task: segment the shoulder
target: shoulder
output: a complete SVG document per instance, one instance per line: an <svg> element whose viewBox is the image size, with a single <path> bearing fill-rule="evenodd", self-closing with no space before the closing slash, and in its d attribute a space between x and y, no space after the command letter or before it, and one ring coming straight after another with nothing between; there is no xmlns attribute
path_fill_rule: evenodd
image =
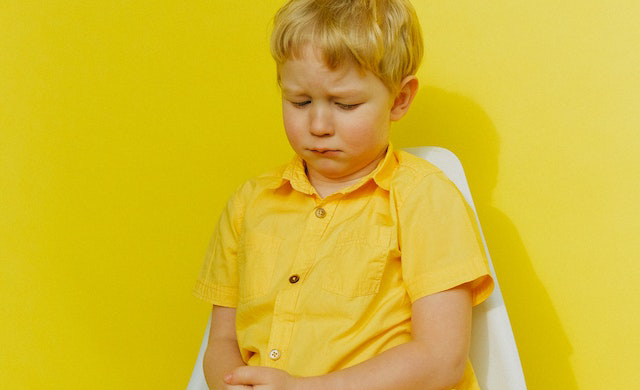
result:
<svg viewBox="0 0 640 390"><path fill-rule="evenodd" d="M441 170L431 163L424 159L403 150L396 150L394 154L398 163L398 170L397 174L410 175L421 177L431 174L441 172Z"/></svg>
<svg viewBox="0 0 640 390"><path fill-rule="evenodd" d="M256 197L268 190L272 190L280 186L283 181L283 174L289 164L285 164L272 169L258 176L248 179L241 184L234 193L232 197L246 201Z"/></svg>
<svg viewBox="0 0 640 390"><path fill-rule="evenodd" d="M281 167L247 180L238 186L227 200L226 206L223 212L223 217L226 215L234 221L234 225L239 229L246 216L261 199L269 198L264 196L268 190L277 188L282 179L280 174L284 168Z"/></svg>
<svg viewBox="0 0 640 390"><path fill-rule="evenodd" d="M442 170L426 160L402 150L394 152L398 165L393 175L391 184L394 189L405 192L410 191L417 186L426 182L435 181L439 181L450 182Z"/></svg>
<svg viewBox="0 0 640 390"><path fill-rule="evenodd" d="M457 187L441 169L428 161L404 151L396 151L396 157L398 164L392 179L390 189L395 199L396 207L404 208L423 207L427 204L434 205L441 205L453 202L458 204L463 198Z"/></svg>

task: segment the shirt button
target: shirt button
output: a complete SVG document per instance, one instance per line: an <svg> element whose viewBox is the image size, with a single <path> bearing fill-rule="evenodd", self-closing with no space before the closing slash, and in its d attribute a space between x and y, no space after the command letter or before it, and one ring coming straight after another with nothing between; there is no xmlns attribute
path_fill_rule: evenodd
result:
<svg viewBox="0 0 640 390"><path fill-rule="evenodd" d="M319 207L315 209L315 216L318 218L324 218L326 216L326 212L323 208Z"/></svg>
<svg viewBox="0 0 640 390"><path fill-rule="evenodd" d="M269 353L269 357L274 361L279 359L280 357L280 351L277 349L272 349Z"/></svg>
<svg viewBox="0 0 640 390"><path fill-rule="evenodd" d="M301 278L297 275L292 275L291 277L290 275L289 281L292 285L293 284L297 283L300 279Z"/></svg>

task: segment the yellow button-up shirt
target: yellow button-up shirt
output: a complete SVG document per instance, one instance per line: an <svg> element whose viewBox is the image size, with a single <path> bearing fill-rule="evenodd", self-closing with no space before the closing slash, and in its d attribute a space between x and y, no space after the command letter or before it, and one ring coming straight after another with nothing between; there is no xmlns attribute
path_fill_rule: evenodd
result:
<svg viewBox="0 0 640 390"><path fill-rule="evenodd" d="M394 151L390 146L385 157L375 170L354 185L322 199L307 179L303 161L298 157L280 169L247 182L230 198L211 241L195 290L197 296L216 305L236 308L236 328L239 347L243 358L248 364L279 368L297 376L320 375L359 363L395 346L410 340L411 305L416 299L472 281L473 303L480 303L490 294L493 285L473 214L457 189L439 169L419 158L402 151ZM472 370L469 365L459 389L476 389Z"/></svg>

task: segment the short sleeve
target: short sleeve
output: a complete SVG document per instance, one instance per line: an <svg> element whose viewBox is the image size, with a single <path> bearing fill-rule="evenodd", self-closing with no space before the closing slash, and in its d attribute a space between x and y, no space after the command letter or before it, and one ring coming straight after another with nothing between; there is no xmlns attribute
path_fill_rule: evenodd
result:
<svg viewBox="0 0 640 390"><path fill-rule="evenodd" d="M238 295L237 250L242 222L243 207L240 201L239 193L237 191L229 200L219 219L218 224L211 239L193 292L196 297L213 304L220 306L237 307Z"/></svg>
<svg viewBox="0 0 640 390"><path fill-rule="evenodd" d="M399 243L402 256L402 272L406 287L412 302L422 297L452 288L471 281L473 305L477 305L486 299L493 289L493 282L476 220L475 215L453 183L441 171L424 176L408 194L398 209L399 227Z"/></svg>

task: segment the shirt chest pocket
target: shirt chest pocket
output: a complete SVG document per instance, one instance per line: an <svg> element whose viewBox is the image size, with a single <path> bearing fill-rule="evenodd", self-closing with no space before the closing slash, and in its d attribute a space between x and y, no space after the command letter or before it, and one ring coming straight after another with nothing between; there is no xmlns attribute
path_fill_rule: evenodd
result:
<svg viewBox="0 0 640 390"><path fill-rule="evenodd" d="M248 232L243 238L240 244L238 254L239 297L243 302L263 295L267 292L271 284L273 271L278 258L282 239L278 237L258 232Z"/></svg>
<svg viewBox="0 0 640 390"><path fill-rule="evenodd" d="M376 294L379 290L389 252L389 246L392 228L375 226L339 235L333 248L329 248L328 253L322 260L322 288L332 293L347 297L356 297Z"/></svg>

